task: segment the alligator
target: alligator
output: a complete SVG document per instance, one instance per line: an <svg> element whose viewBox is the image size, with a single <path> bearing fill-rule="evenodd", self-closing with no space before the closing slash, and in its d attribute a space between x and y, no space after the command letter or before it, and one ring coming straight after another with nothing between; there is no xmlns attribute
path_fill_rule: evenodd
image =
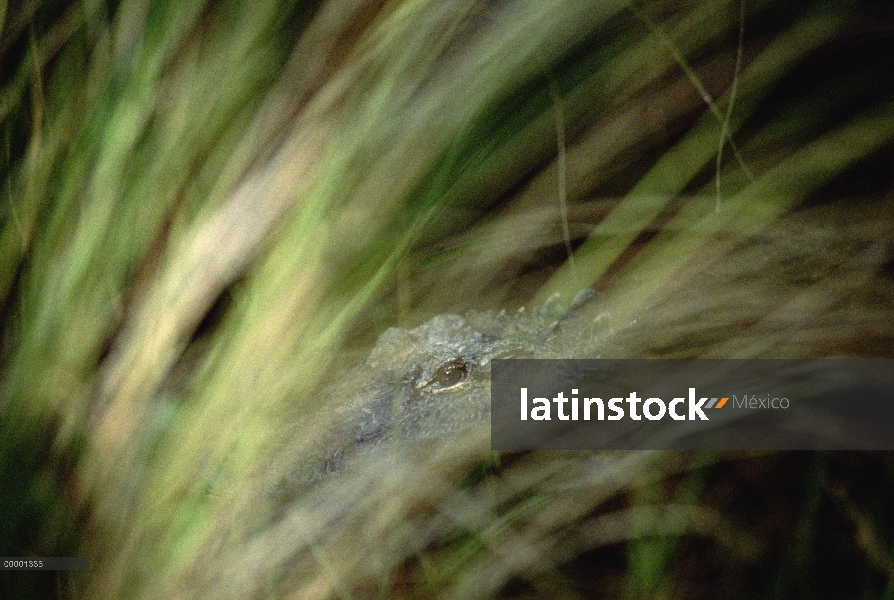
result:
<svg viewBox="0 0 894 600"><path fill-rule="evenodd" d="M572 348L585 346L591 329L580 309L596 295L590 290L585 290L567 307L554 299L538 309L471 311L464 313L439 315L412 329L392 327L382 333L369 355L360 365L348 371L341 381L323 391L321 397L347 399L328 421L319 440L312 465L305 464L290 476L292 485L315 482L343 469L352 457L386 449L409 448L463 434L490 421L490 364L495 358L575 358ZM365 382L358 392L357 382Z"/></svg>

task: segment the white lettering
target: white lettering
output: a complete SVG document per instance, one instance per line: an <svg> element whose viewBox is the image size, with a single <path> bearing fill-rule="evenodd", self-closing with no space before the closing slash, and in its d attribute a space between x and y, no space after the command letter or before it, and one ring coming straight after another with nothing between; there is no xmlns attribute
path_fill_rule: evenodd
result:
<svg viewBox="0 0 894 600"><path fill-rule="evenodd" d="M708 398L702 397L696 404L695 393L695 388L689 388L689 420L696 420L697 414L700 420L709 420L702 410L702 406L708 401Z"/></svg>
<svg viewBox="0 0 894 600"><path fill-rule="evenodd" d="M685 415L680 415L675 411L675 406L684 402L685 402L685 398L678 398L673 399L670 404L669 408L669 412L672 419L677 420L684 420L686 419Z"/></svg>
<svg viewBox="0 0 894 600"><path fill-rule="evenodd" d="M531 418L534 420L551 420L550 415L550 406L549 401L545 398L535 398L531 401L536 405L541 405L531 410Z"/></svg>
<svg viewBox="0 0 894 600"><path fill-rule="evenodd" d="M598 407L598 420L605 420L605 409L603 400L600 398L584 398L584 420L590 421L591 417L591 404L596 403Z"/></svg>
<svg viewBox="0 0 894 600"><path fill-rule="evenodd" d="M637 404L642 401L636 394L636 392L631 392L626 401L630 404L630 415L631 419L636 420L641 420L641 416L637 412Z"/></svg>
<svg viewBox="0 0 894 600"><path fill-rule="evenodd" d="M569 420L569 417L565 413L565 404L568 400L561 391L560 391L556 397L553 400L557 405L558 418L561 420Z"/></svg>
<svg viewBox="0 0 894 600"><path fill-rule="evenodd" d="M528 407L527 388L522 387L521 390L521 398L520 402L521 406L521 420L526 421L528 417Z"/></svg>
<svg viewBox="0 0 894 600"><path fill-rule="evenodd" d="M643 405L643 413L646 418L650 420L659 420L663 418L667 410L664 402L659 398L648 398ZM649 409L650 403L659 406L659 411L657 415L652 415Z"/></svg>
<svg viewBox="0 0 894 600"><path fill-rule="evenodd" d="M610 409L614 414L615 416L609 415L608 420L621 420L624 416L624 411L619 405L623 402L623 398L612 398L608 403Z"/></svg>

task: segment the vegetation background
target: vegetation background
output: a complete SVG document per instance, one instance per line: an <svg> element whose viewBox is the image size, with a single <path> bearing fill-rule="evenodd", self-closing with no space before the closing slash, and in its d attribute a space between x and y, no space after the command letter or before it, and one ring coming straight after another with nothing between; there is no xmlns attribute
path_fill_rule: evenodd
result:
<svg viewBox="0 0 894 600"><path fill-rule="evenodd" d="M605 333L593 351L616 356L801 357L893 357L892 231L894 224L894 12L886 1L676 0L659 1L461 0L238 1L26 0L0 3L0 515L0 556L89 556L85 572L2 572L3 598L568 597L894 597L894 462L884 453L728 455L538 453L496 457L481 451L481 438L446 442L422 464L362 464L351 481L331 481L283 505L268 493L310 443L312 426L347 399L324 393L389 325L415 326L436 313L537 306L554 296L565 305L584 287L598 291L594 312Z"/></svg>

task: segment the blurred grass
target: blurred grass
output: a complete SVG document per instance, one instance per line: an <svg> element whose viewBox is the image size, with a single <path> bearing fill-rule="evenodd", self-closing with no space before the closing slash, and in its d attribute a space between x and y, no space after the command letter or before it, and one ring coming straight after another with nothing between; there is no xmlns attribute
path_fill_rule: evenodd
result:
<svg viewBox="0 0 894 600"><path fill-rule="evenodd" d="M822 190L877 159L875 196L853 200L876 208L878 222L891 221L889 168L894 125L892 82L884 61L894 30L882 2L649 3L362 1L347 3L93 1L4 5L0 43L0 116L2 120L0 289L3 306L0 399L4 528L0 555L89 553L93 567L63 591L48 592L39 576L20 584L64 597L148 597L186 595L198 573L216 573L232 551L270 528L274 510L259 494L283 474L281 451L299 424L328 409L316 394L354 352L387 326L450 310L540 304L556 294L567 304L582 287L598 288L605 333L621 332L675 294L692 264L708 254L719 259L802 205L823 205ZM630 575L645 596L661 588L673 539L666 545L632 541ZM455 583L497 532L479 532L443 551L430 592ZM829 56L844 63L820 84L798 78ZM759 356L773 353L769 340L744 340L729 354ZM351 596L348 585L335 580L333 595Z"/></svg>

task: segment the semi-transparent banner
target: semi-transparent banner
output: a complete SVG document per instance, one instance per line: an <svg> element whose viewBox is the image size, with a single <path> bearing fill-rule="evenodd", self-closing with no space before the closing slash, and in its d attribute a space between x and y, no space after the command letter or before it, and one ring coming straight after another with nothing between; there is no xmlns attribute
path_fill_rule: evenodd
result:
<svg viewBox="0 0 894 600"><path fill-rule="evenodd" d="M752 360L564 360L494 359L491 372L491 413L493 450L574 449L786 450L894 450L894 359Z"/></svg>

